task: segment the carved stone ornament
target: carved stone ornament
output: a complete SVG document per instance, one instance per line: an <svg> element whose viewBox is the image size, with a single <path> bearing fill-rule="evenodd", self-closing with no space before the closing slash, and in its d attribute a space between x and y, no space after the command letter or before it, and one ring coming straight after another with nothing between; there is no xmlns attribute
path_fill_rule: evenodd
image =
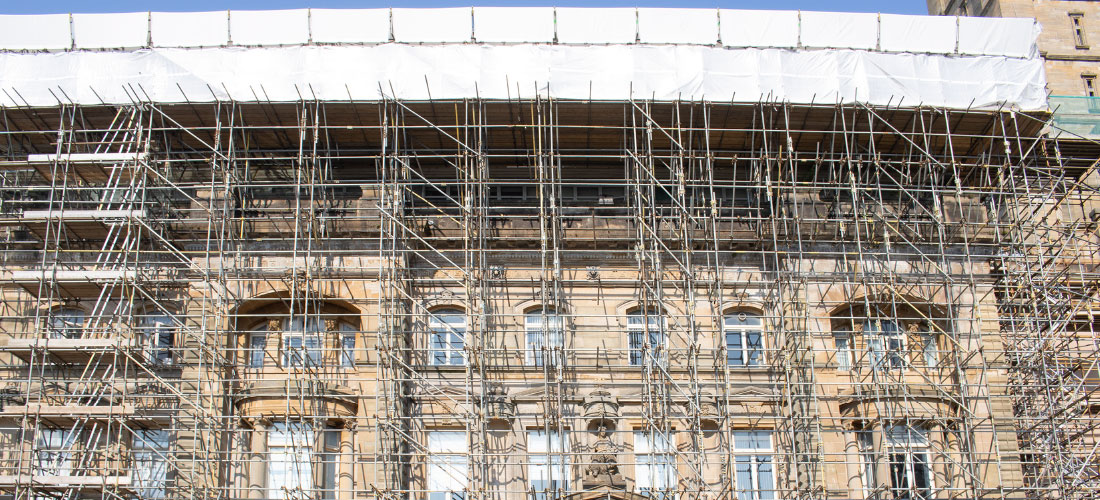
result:
<svg viewBox="0 0 1100 500"><path fill-rule="evenodd" d="M584 489L602 488L625 489L625 481L619 469L615 448L609 437L607 426L600 425L597 430L597 440L594 446L590 463L584 470Z"/></svg>

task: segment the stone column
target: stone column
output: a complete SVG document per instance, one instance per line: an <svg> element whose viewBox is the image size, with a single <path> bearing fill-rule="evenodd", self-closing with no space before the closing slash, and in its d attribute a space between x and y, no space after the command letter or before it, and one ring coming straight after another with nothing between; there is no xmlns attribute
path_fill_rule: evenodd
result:
<svg viewBox="0 0 1100 500"><path fill-rule="evenodd" d="M338 500L350 500L354 498L354 467L355 463L354 456L354 440L357 427L356 422L351 418L343 420L336 473L337 473L337 486L338 492L336 496Z"/></svg>
<svg viewBox="0 0 1100 500"><path fill-rule="evenodd" d="M250 452L248 456L248 464L247 497L252 500L263 500L266 496L267 450L267 436L270 425L268 421L260 419L251 420L252 431L250 435Z"/></svg>

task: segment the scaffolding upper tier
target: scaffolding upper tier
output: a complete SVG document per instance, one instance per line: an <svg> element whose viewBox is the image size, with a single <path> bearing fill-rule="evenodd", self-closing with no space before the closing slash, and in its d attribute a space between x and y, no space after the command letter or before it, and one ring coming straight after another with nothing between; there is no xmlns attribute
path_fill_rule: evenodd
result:
<svg viewBox="0 0 1100 500"><path fill-rule="evenodd" d="M541 95L569 99L705 99L744 102L778 100L799 103L865 102L886 105L1045 110L1045 77L1036 46L1039 27L1032 19L997 19L804 12L683 9L461 8L453 9L307 10L28 16L0 16L0 106L41 106L69 102L80 104L122 104L138 101L170 102L340 100L462 98L505 99Z"/></svg>

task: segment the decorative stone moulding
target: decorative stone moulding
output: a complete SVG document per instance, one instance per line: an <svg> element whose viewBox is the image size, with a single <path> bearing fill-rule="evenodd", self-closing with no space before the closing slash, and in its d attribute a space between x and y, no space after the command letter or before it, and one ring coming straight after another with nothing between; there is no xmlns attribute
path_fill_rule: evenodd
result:
<svg viewBox="0 0 1100 500"><path fill-rule="evenodd" d="M615 429L617 420L620 415L620 406L617 398L601 386L584 398L583 407L583 415L588 421L588 429L594 430L602 426L612 430Z"/></svg>
<svg viewBox="0 0 1100 500"><path fill-rule="evenodd" d="M358 409L358 400L350 390L338 385L314 381L292 380L257 381L246 385L233 400L242 419L275 419L303 417L327 417L331 424L340 424L346 420L354 418Z"/></svg>
<svg viewBox="0 0 1100 500"><path fill-rule="evenodd" d="M504 424L510 423L515 418L515 404L513 400L507 393L505 387L501 384L493 384L485 398L485 412L484 417L489 423Z"/></svg>

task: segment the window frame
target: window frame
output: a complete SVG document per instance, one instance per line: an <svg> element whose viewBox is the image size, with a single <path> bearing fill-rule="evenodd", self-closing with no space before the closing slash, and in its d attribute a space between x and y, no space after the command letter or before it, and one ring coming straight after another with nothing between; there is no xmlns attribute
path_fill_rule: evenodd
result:
<svg viewBox="0 0 1100 500"><path fill-rule="evenodd" d="M248 356L248 368L263 368L266 361L266 356L268 337L271 333L268 328L268 323L261 323L253 327L247 334L248 344L247 348Z"/></svg>
<svg viewBox="0 0 1100 500"><path fill-rule="evenodd" d="M33 456L34 476L69 476L73 474L74 461L80 432L67 428L59 428L39 427L35 436L35 446Z"/></svg>
<svg viewBox="0 0 1100 500"><path fill-rule="evenodd" d="M80 308L63 306L50 309L47 314L46 323L48 338L55 339L78 339L82 337L87 325L87 312ZM74 318L79 316L79 321L66 320L65 318Z"/></svg>
<svg viewBox="0 0 1100 500"><path fill-rule="evenodd" d="M675 430L665 434L655 430L636 430L633 433L634 446L633 451L635 472L634 476L636 491L645 496L659 498L671 497L676 489L679 481L677 468L678 464L676 454L676 435Z"/></svg>
<svg viewBox="0 0 1100 500"><path fill-rule="evenodd" d="M144 316L141 321L142 341L142 347L146 361L154 365L169 366L174 364L174 354L175 340L178 328L175 315L164 313Z"/></svg>
<svg viewBox="0 0 1100 500"><path fill-rule="evenodd" d="M295 316L283 318L280 336L280 357L281 367L285 369L309 369L322 367L324 363L324 354L326 349L327 332L324 318L309 316ZM301 339L296 347L290 344L296 339ZM307 341L311 341L315 344L311 346Z"/></svg>
<svg viewBox="0 0 1100 500"><path fill-rule="evenodd" d="M267 470L265 488L270 499L283 499L290 500L297 497L289 493L296 491L311 493L314 488L313 482L314 478L312 459L316 438L313 427L304 421L274 422L266 431L266 466ZM276 470L283 470L281 477L286 478L278 485ZM276 468L278 463L285 467Z"/></svg>
<svg viewBox="0 0 1100 500"><path fill-rule="evenodd" d="M565 337L565 316L553 309L544 307L528 311L524 316L525 365L530 366L541 367L545 364L551 366L560 365L564 355ZM546 326L546 322L558 324L554 325Z"/></svg>
<svg viewBox="0 0 1100 500"><path fill-rule="evenodd" d="M731 311L723 315L722 320L723 337L726 345L726 366L746 368L762 366L766 364L763 319L761 315L751 311ZM730 344L731 335L738 339L739 346L736 350L739 354L740 363L733 363L735 358L731 357L734 351ZM754 349L750 340L752 333L756 333L756 345ZM755 318L757 325L752 325L744 322ZM731 324L731 318L740 320L742 324Z"/></svg>
<svg viewBox="0 0 1100 500"><path fill-rule="evenodd" d="M1088 39L1085 27L1085 14L1082 12L1069 12L1067 14L1070 20L1072 33L1075 46L1076 49L1089 49Z"/></svg>
<svg viewBox="0 0 1100 500"><path fill-rule="evenodd" d="M354 325L343 322L338 324L340 367L347 369L354 368L356 364L356 347L359 331Z"/></svg>
<svg viewBox="0 0 1100 500"><path fill-rule="evenodd" d="M839 331L833 333L835 350L835 360L837 365L837 369L843 371L851 371L853 367L854 352L853 347L853 336L851 331Z"/></svg>
<svg viewBox="0 0 1100 500"><path fill-rule="evenodd" d="M910 498L905 496L899 496L899 491L906 495L919 489L925 489L926 494L922 495L918 491L916 499L929 500L935 498L935 481L932 463L931 445L928 429L906 425L895 425L883 427L883 451L887 458L886 463L889 468L890 488L893 495L898 498ZM927 482L926 488L912 485L916 479L917 456L923 457L924 477ZM903 466L903 477L907 484L901 487L897 484L898 474L897 465ZM905 439L901 440L894 439L899 429L904 431ZM913 435L920 436L920 440L914 440ZM898 456L903 457L901 461L896 460Z"/></svg>
<svg viewBox="0 0 1100 500"><path fill-rule="evenodd" d="M669 341L667 333L667 321L663 311L639 309L626 314L627 322L626 328L628 349L628 361L630 366L645 366L645 360L654 360L661 365L667 363ZM658 342L653 342L654 334L656 334ZM653 350L658 351L654 357ZM636 341L641 341L637 345Z"/></svg>
<svg viewBox="0 0 1100 500"><path fill-rule="evenodd" d="M1097 91L1096 82L1097 76L1094 74L1086 73L1081 75L1082 83L1084 88L1085 96L1088 97L1097 97Z"/></svg>
<svg viewBox="0 0 1100 500"><path fill-rule="evenodd" d="M131 479L141 499L166 499L169 476L167 455L170 450L174 436L167 429L135 429L131 435L131 454L133 466L131 473Z"/></svg>
<svg viewBox="0 0 1100 500"><path fill-rule="evenodd" d="M465 310L449 307L434 310L429 312L428 325L428 364L432 366L465 366L467 361L465 350L466 336L468 323ZM461 321L449 321L444 318L457 318Z"/></svg>
<svg viewBox="0 0 1100 500"><path fill-rule="evenodd" d="M731 453L734 464L734 489L737 500L773 500L776 495L775 452L774 447L773 430L734 430ZM748 488L743 488L741 483L742 465L748 465ZM746 438L749 443L756 446L740 447L738 443L739 438ZM768 485L762 484L761 479L766 472L768 480ZM767 446L758 445L766 440Z"/></svg>
<svg viewBox="0 0 1100 500"><path fill-rule="evenodd" d="M465 500L469 487L470 478L469 461L469 444L465 431L445 430L434 430L427 433L426 458L425 490L427 500ZM448 486L454 489L433 489L438 485ZM460 448L453 447L458 443L462 443ZM461 485L461 490L457 489L460 483L466 483Z"/></svg>
<svg viewBox="0 0 1100 500"><path fill-rule="evenodd" d="M570 430L562 429L561 433L550 429L528 429L526 433L527 443L527 480L528 490L533 492L535 500L543 500L557 497L556 492L560 491L565 492L569 491L573 476L569 457L572 447L570 441ZM536 487L535 481L548 483L540 487ZM542 478L536 480L536 476Z"/></svg>
<svg viewBox="0 0 1100 500"><path fill-rule="evenodd" d="M862 333L866 347L870 369L875 372L903 371L907 366L907 341L905 332L904 323L898 320L884 317L870 317L864 320ZM893 325L891 329L887 329L884 325Z"/></svg>

